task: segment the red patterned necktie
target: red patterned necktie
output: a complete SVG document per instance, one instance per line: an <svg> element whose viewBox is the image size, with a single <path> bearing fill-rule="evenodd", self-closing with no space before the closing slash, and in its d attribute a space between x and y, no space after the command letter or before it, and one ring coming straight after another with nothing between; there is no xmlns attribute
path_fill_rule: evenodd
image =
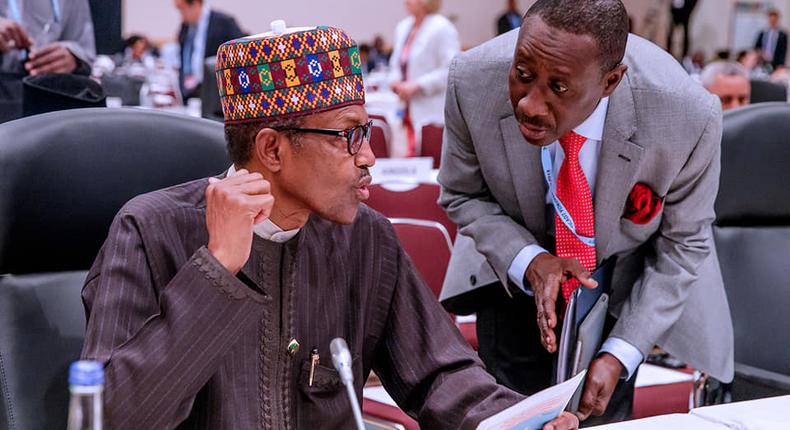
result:
<svg viewBox="0 0 790 430"><path fill-rule="evenodd" d="M593 202L589 185L579 162L579 153L587 139L572 131L566 134L559 139L560 144L563 149L565 156L557 177L556 192L558 198L566 208L579 234L585 237L595 237ZM595 248L584 243L565 225L555 210L556 249L558 257L575 258L591 273L596 267L596 255ZM562 292L566 302L575 289L580 285L579 280L571 279L562 284Z"/></svg>

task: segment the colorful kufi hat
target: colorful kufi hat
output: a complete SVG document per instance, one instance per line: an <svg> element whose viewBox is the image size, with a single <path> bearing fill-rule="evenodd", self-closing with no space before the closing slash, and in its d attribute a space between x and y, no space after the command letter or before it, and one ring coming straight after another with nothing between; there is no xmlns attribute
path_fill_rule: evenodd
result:
<svg viewBox="0 0 790 430"><path fill-rule="evenodd" d="M217 54L216 71L220 98L226 125L263 120L275 120L305 115L355 104L364 105L365 97L362 75L362 62L357 44L341 29L327 27L293 28L288 30L283 21L274 21L271 32L230 41L220 46Z"/></svg>

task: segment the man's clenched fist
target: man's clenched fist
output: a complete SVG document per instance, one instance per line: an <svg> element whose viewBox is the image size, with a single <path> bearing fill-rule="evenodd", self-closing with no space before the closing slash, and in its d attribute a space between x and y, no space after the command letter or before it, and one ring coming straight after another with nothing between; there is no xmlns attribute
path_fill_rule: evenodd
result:
<svg viewBox="0 0 790 430"><path fill-rule="evenodd" d="M250 255L253 235L253 226L270 217L275 198L270 193L270 184L258 173L250 173L243 168L233 176L223 179L209 178L209 185L206 190L206 199L207 203L206 220L209 237L208 249L231 273L236 274L246 263Z"/></svg>

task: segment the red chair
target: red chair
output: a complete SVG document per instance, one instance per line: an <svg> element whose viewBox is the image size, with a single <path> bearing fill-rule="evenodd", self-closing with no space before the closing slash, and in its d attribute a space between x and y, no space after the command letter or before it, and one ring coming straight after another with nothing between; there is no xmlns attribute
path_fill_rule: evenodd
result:
<svg viewBox="0 0 790 430"><path fill-rule="evenodd" d="M369 114L369 119L372 120L377 121L375 120L380 121L384 123L388 123L387 118L386 116L377 114Z"/></svg>
<svg viewBox="0 0 790 430"><path fill-rule="evenodd" d="M370 142L371 148L376 158L389 158L389 154L388 143L385 132L383 127L374 124L371 130Z"/></svg>
<svg viewBox="0 0 790 430"><path fill-rule="evenodd" d="M410 257L420 275L438 299L440 293L452 251L452 243L445 227L441 224L434 221L400 218L391 218L390 220L400 241L403 248Z"/></svg>
<svg viewBox="0 0 790 430"><path fill-rule="evenodd" d="M478 341L476 333L476 322L465 322L463 323L457 323L459 330L463 336L469 343L473 349L478 350Z"/></svg>
<svg viewBox="0 0 790 430"><path fill-rule="evenodd" d="M439 196L440 188L438 184L419 184L404 191L395 191L387 188L386 185L377 184L370 187L370 197L365 204L389 218L408 218L435 221L443 225L449 234L451 241L455 238L457 227L448 217L443 208L437 203Z"/></svg>
<svg viewBox="0 0 790 430"><path fill-rule="evenodd" d="M432 157L434 161L434 169L438 169L440 165L442 145L443 135L443 126L431 124L423 127L421 133L421 139L420 156L427 157Z"/></svg>
<svg viewBox="0 0 790 430"><path fill-rule="evenodd" d="M638 419L661 415L676 413L688 413L689 409L689 399L693 390L694 384L693 380L685 381L662 385L642 386L637 386L635 389L632 418ZM693 370L689 368L685 368L676 370L683 373L693 374Z"/></svg>
<svg viewBox="0 0 790 430"><path fill-rule="evenodd" d="M439 297L446 273L452 251L452 243L445 227L438 222L424 220L397 218L390 219L403 248L410 257L418 272L437 298ZM479 344L476 335L476 322L457 324L461 333L475 350Z"/></svg>
<svg viewBox="0 0 790 430"><path fill-rule="evenodd" d="M367 429L386 430L421 430L417 422L400 409L394 406L365 398L362 405L363 419Z"/></svg>

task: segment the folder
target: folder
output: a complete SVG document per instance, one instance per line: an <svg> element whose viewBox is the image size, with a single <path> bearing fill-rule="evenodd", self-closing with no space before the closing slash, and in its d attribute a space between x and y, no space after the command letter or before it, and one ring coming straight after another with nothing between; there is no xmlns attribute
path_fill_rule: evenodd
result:
<svg viewBox="0 0 790 430"><path fill-rule="evenodd" d="M591 275L598 283L598 287L594 289L579 287L571 295L566 306L560 338L556 371L556 383L561 383L585 371L598 353L602 343L604 326L608 312L609 298L608 294L614 267L614 259L608 259ZM577 412L584 386L583 382L569 403L567 410L571 412Z"/></svg>

